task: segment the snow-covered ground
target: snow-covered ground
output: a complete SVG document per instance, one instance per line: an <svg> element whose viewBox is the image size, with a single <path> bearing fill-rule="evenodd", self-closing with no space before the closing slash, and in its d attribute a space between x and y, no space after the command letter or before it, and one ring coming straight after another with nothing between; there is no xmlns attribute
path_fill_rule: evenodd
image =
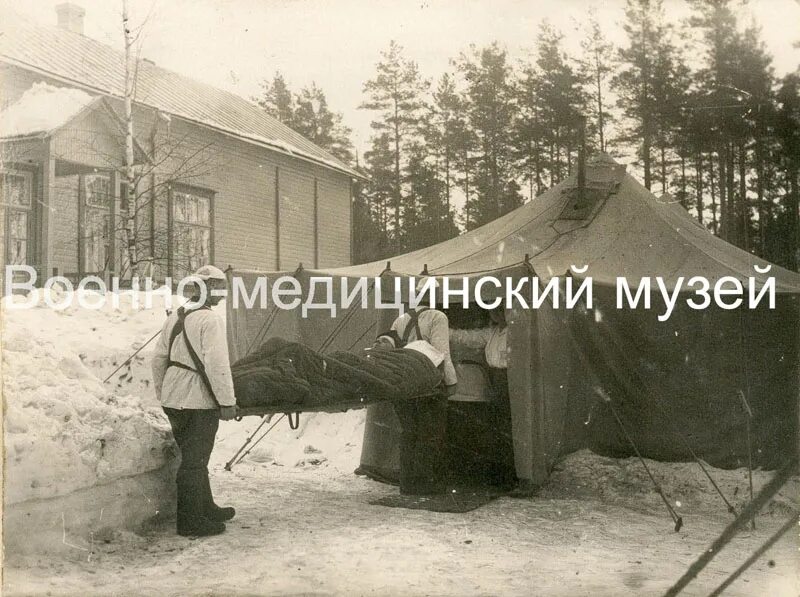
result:
<svg viewBox="0 0 800 597"><path fill-rule="evenodd" d="M21 595L661 595L732 519L695 464L648 463L686 525L678 534L638 461L608 459L583 451L566 457L554 472L551 483L533 498L502 498L468 514L445 514L370 506L370 501L398 490L351 474L359 459L364 411L342 414L304 415L296 432L284 421L231 473L222 467L260 421L256 418L222 423L212 461L212 480L218 503L235 505L238 513L222 536L193 540L174 536L172 522L157 523L139 535L117 530L96 539L89 553L75 536L68 539L80 547L59 556L6 554L3 594ZM7 495L20 499L53 495L156 465L164 457L151 449L169 444L166 422L152 396L147 347L129 368L104 385L101 380L163 324L163 305L141 310L124 301L119 309L5 311L3 334L3 373L6 407ZM708 594L784 521L796 506L800 483L794 479L758 518L756 531L741 532L688 589L686 595ZM728 590L730 595L800 595L796 533L790 533ZM739 507L747 500L747 472L710 469L725 494ZM755 472L756 490L771 474Z"/></svg>

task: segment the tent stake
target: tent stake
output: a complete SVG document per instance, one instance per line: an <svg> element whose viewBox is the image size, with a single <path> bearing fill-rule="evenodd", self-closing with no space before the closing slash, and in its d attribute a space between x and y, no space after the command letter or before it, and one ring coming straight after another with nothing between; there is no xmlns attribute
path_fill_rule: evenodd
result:
<svg viewBox="0 0 800 597"><path fill-rule="evenodd" d="M644 468L665 505L675 525L674 531L679 532L683 525L683 518L676 513L664 493L662 488L653 475L640 453L632 438L623 424L609 396L599 388L597 392L604 401L608 404L613 415L620 428L636 454L640 462Z"/></svg>
<svg viewBox="0 0 800 597"><path fill-rule="evenodd" d="M655 404L676 436L692 456L694 460L725 504L729 513L737 515L735 508L725 496L701 460L692 448L688 440L676 425L662 403L662 396L650 385L639 379L640 383L646 391L656 397ZM602 375L596 368L591 365L590 361L584 352L584 344L587 343L596 347L598 354L602 354L602 350L606 350L609 346L619 355L623 354L619 348L620 340L605 326L610 338L601 339L593 329L589 328L582 330L586 337L579 340L575 335L571 334L572 343L581 361L587 369L594 371L598 378L603 379ZM613 366L613 358L606 362L607 367L618 381L623 384L623 389L630 395L634 395L636 392L631 385L631 381L625 381L624 373ZM580 321L584 321L589 312L585 310ZM571 275L569 269L565 275Z"/></svg>

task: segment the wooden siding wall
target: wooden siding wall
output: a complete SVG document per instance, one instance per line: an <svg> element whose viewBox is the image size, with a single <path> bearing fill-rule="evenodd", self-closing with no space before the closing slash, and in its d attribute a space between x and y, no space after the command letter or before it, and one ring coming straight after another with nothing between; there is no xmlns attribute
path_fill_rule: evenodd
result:
<svg viewBox="0 0 800 597"><path fill-rule="evenodd" d="M158 150L175 152L174 159L162 165L157 175L160 183L177 171L179 181L214 192L214 260L217 266L273 271L278 267L292 271L301 261L306 268L318 267L323 268L348 265L350 261L351 225L350 214L350 182L348 176L315 164L248 143L210 128L173 117L168 120L157 116L153 109L137 106L134 112L136 137L145 151L150 151L151 133L156 122L155 146ZM79 125L60 132L54 158L108 167L108 157L118 149L101 131L108 130L110 118L94 116L85 118ZM14 101L36 81L46 80L40 75L14 67L0 65L0 82L3 86L3 101ZM154 224L165 234L155 235L155 257L165 257L168 200L165 192L158 194L154 202ZM65 219L54 227L59 246L72 234L77 248L78 221L70 207L70 213L56 213L56 221ZM57 250L53 255L56 267L65 267L74 257ZM102 157L88 155L87 150L93 143L101 149ZM176 166L190 156L194 164L187 167ZM63 85L50 79L49 84ZM318 229L318 242L313 236ZM278 198L276 202L276 173ZM317 197L315 214L315 187Z"/></svg>
<svg viewBox="0 0 800 597"><path fill-rule="evenodd" d="M79 209L78 205L79 175L69 175L67 176L57 176L51 196L51 206L58 216L53 223L52 261L50 267L57 268L60 274L79 273L78 252L78 223Z"/></svg>

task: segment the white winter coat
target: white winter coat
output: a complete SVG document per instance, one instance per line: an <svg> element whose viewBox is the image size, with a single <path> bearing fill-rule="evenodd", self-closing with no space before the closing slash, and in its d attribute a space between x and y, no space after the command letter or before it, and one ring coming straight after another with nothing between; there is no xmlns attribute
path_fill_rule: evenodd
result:
<svg viewBox="0 0 800 597"><path fill-rule="evenodd" d="M212 388L219 404L223 406L232 406L236 404L224 325L220 317L209 309L202 309L191 313L185 319L185 329L194 350L204 366ZM163 407L178 409L212 409L217 407L198 373L174 366L168 367L170 356L169 341L172 329L179 319L175 311L168 318L164 325L152 359L152 370L156 394ZM176 337L172 347L171 359L195 369L182 333Z"/></svg>

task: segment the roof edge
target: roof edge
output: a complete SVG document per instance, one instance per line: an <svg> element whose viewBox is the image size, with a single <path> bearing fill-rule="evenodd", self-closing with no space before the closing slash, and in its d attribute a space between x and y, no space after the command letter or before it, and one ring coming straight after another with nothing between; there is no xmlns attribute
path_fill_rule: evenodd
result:
<svg viewBox="0 0 800 597"><path fill-rule="evenodd" d="M362 180L369 179L347 165L338 166L306 154L299 149L295 152L290 152L276 144L270 144L262 140L256 139L243 133L234 131L175 112L171 112L142 101L134 100L134 103L161 111L172 116L199 126L207 128L256 146L265 148L280 154L318 165L347 175L352 178ZM118 99L125 99L120 96L110 92L110 90L96 87L13 58L5 54L0 54L0 62L5 62L11 65L45 75L54 79L103 96Z"/></svg>

